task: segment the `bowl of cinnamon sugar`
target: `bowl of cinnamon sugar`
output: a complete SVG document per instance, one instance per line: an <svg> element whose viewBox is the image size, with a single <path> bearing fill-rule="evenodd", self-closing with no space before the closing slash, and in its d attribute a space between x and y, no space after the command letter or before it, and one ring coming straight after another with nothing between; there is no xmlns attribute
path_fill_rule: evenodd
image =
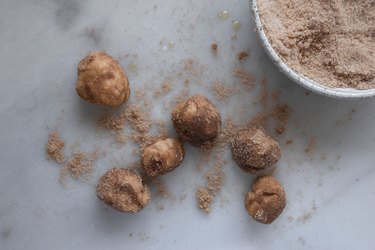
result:
<svg viewBox="0 0 375 250"><path fill-rule="evenodd" d="M375 2L371 0L362 0L355 3L348 1L321 1L299 0L250 0L250 5L257 32L265 51L281 72L298 84L313 92L330 97L349 99L363 98L375 96Z"/></svg>

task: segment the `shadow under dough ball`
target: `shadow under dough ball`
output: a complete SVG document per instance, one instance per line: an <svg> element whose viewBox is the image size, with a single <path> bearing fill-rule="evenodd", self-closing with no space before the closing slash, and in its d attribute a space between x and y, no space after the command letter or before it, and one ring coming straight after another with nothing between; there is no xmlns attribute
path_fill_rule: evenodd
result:
<svg viewBox="0 0 375 250"><path fill-rule="evenodd" d="M181 142L173 138L168 138L164 139L161 139L150 145L144 148L142 152L141 161L141 166L144 171L148 175L152 177L156 177L171 171L180 165L184 157L184 150L182 146Z"/></svg>
<svg viewBox="0 0 375 250"><path fill-rule="evenodd" d="M282 212L286 205L285 191L279 182L274 178L270 176L262 176L257 179L252 186L250 192L247 193L245 200L245 205L246 209L251 217L257 221L264 224L269 224L273 222Z"/></svg>
<svg viewBox="0 0 375 250"><path fill-rule="evenodd" d="M126 75L119 63L115 59L104 52L91 52L83 59L82 59L78 65L78 78L76 84L76 90L79 96L89 102L102 105L115 106L123 104L128 100L130 93L129 83Z"/></svg>
<svg viewBox="0 0 375 250"><path fill-rule="evenodd" d="M151 194L149 188L143 184L141 177L135 171L121 168L113 168L108 171L101 177L97 186L96 193L99 199L103 201L103 202L121 212L137 212L143 209L147 205L151 198Z"/></svg>
<svg viewBox="0 0 375 250"><path fill-rule="evenodd" d="M194 95L184 102L178 104L172 112L172 121L176 131L183 141L188 141L191 145L204 148L211 147L219 132L221 127L221 117L217 108L206 97L199 95Z"/></svg>
<svg viewBox="0 0 375 250"><path fill-rule="evenodd" d="M254 126L246 129L241 130L237 133L233 139L231 146L232 155L233 159L240 168L244 171L253 174L260 170L262 170L276 163L280 159L281 155L280 146L279 148L278 142L271 138L262 127L258 126Z"/></svg>

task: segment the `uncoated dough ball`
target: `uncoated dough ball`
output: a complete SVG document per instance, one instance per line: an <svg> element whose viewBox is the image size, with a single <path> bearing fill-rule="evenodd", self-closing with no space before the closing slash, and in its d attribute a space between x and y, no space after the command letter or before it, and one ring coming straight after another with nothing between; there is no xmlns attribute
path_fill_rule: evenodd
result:
<svg viewBox="0 0 375 250"><path fill-rule="evenodd" d="M263 128L259 126L255 126L246 129L240 130L235 136L232 143L231 147L232 151L232 156L234 160L241 169L247 172L254 174L258 171L268 167L274 164L279 160L281 155L280 148L277 142L269 136Z"/></svg>
<svg viewBox="0 0 375 250"><path fill-rule="evenodd" d="M284 189L281 185L277 180L270 176L262 176L257 179L252 186L250 192L247 193L245 200L245 205L246 209L251 217L257 221L264 224L269 224L273 222L282 212L286 205L286 201Z"/></svg>
<svg viewBox="0 0 375 250"><path fill-rule="evenodd" d="M128 100L130 93L129 83L127 77L119 63L115 59L104 52L91 52L82 60L80 62L78 66L78 77L76 85L76 90L79 96L89 102L103 105L116 106L124 103Z"/></svg>
<svg viewBox="0 0 375 250"><path fill-rule="evenodd" d="M172 138L165 139L161 139L150 145L144 148L141 158L141 166L147 175L154 177L164 174L173 170L180 165L184 157L184 150L181 143L177 140Z"/></svg>
<svg viewBox="0 0 375 250"><path fill-rule="evenodd" d="M138 173L134 171L126 169L120 168L113 168L108 171L101 177L97 186L96 194L100 200L119 211L124 212L137 212L143 209L148 203L151 198L151 194L149 188L143 184L142 180Z"/></svg>
<svg viewBox="0 0 375 250"><path fill-rule="evenodd" d="M184 140L197 147L211 147L220 130L221 124L221 117L218 110L206 97L199 95L194 95L185 102L178 104L172 112L172 122L179 136Z"/></svg>

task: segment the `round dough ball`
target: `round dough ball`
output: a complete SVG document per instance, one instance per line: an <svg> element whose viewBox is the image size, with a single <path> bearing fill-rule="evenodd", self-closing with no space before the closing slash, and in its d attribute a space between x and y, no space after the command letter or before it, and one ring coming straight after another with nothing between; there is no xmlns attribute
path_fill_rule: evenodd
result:
<svg viewBox="0 0 375 250"><path fill-rule="evenodd" d="M124 212L137 212L143 209L147 205L151 198L151 194L149 188L143 184L142 180L138 173L134 171L126 169L120 168L113 168L108 171L101 177L97 186L96 193L99 199L108 205L119 211Z"/></svg>
<svg viewBox="0 0 375 250"><path fill-rule="evenodd" d="M150 145L144 148L141 158L141 165L146 174L152 177L156 177L160 175L164 174L173 170L180 165L184 157L184 150L181 143L177 140L172 138L165 139L161 139Z"/></svg>
<svg viewBox="0 0 375 250"><path fill-rule="evenodd" d="M273 222L282 212L286 205L286 199L284 190L280 183L274 178L270 176L262 176L255 181L250 190L247 194L245 200L245 205L246 209L251 217L257 221L264 224L269 224Z"/></svg>
<svg viewBox="0 0 375 250"><path fill-rule="evenodd" d="M221 128L221 117L218 110L206 97L199 95L194 95L185 102L178 104L172 112L172 122L179 136L184 140L197 147L211 147Z"/></svg>
<svg viewBox="0 0 375 250"><path fill-rule="evenodd" d="M130 93L129 83L127 77L119 63L115 59L104 52L90 52L78 65L78 77L76 85L76 90L79 96L89 102L103 105L116 106L124 103L128 100Z"/></svg>
<svg viewBox="0 0 375 250"><path fill-rule="evenodd" d="M258 126L254 126L246 129L241 130L237 133L233 139L231 147L232 155L233 159L241 169L247 172L254 174L258 171L266 168L276 163L280 159L281 155L280 146L279 148L278 142L271 138L262 127Z"/></svg>

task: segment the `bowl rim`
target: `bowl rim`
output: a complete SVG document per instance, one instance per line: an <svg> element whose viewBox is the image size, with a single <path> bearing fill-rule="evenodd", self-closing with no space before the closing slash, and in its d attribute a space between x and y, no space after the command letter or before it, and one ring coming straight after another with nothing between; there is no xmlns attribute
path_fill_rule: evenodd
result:
<svg viewBox="0 0 375 250"><path fill-rule="evenodd" d="M290 79L299 85L315 93L325 96L343 99L356 99L370 97L375 96L375 89L360 90L349 88L333 88L325 86L298 73L287 65L278 55L273 48L269 42L262 25L259 14L259 10L257 6L257 0L250 0L250 7L252 14L253 20L255 24L258 35L262 45L266 53L279 70L283 73Z"/></svg>

